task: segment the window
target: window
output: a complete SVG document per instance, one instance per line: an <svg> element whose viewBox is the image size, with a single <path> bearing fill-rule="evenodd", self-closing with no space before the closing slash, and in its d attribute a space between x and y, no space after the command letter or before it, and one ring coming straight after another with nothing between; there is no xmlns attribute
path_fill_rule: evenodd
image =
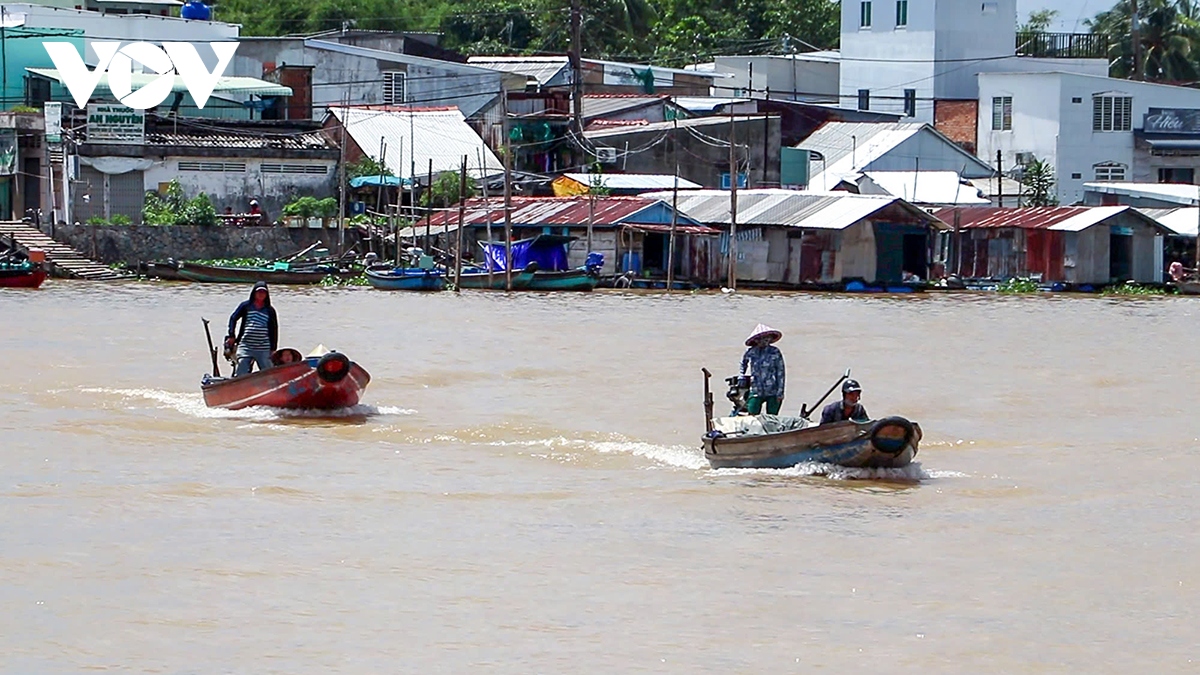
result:
<svg viewBox="0 0 1200 675"><path fill-rule="evenodd" d="M1076 180L1082 179L1082 174L1080 173L1071 173L1071 179Z"/></svg>
<svg viewBox="0 0 1200 675"><path fill-rule="evenodd" d="M382 73L383 77L383 104L401 104L407 101L406 88L406 73L399 71L386 71Z"/></svg>
<svg viewBox="0 0 1200 675"><path fill-rule="evenodd" d="M1126 177L1126 166L1119 164L1101 164L1094 167L1095 173L1095 180L1103 182L1120 181L1124 181Z"/></svg>
<svg viewBox="0 0 1200 675"><path fill-rule="evenodd" d="M992 97L992 131L1012 131L1012 96Z"/></svg>
<svg viewBox="0 0 1200 675"><path fill-rule="evenodd" d="M872 3L868 0L863 0L860 5L860 28L870 28L872 24Z"/></svg>
<svg viewBox="0 0 1200 675"><path fill-rule="evenodd" d="M1194 184L1194 168L1160 168L1158 171L1158 183Z"/></svg>
<svg viewBox="0 0 1200 675"><path fill-rule="evenodd" d="M858 98L858 110L869 110L870 98L870 93L868 89L859 89L857 94Z"/></svg>
<svg viewBox="0 0 1200 675"><path fill-rule="evenodd" d="M908 14L908 0L896 0L896 27L903 27L907 26Z"/></svg>
<svg viewBox="0 0 1200 675"><path fill-rule="evenodd" d="M904 105L905 115L911 117L916 117L916 89L904 89Z"/></svg>
<svg viewBox="0 0 1200 675"><path fill-rule="evenodd" d="M1132 114L1132 97L1113 95L1095 95L1093 99L1093 132L1118 132L1131 130Z"/></svg>
<svg viewBox="0 0 1200 675"><path fill-rule="evenodd" d="M1074 104L1078 104L1082 103L1082 97L1072 97L1072 103Z"/></svg>
<svg viewBox="0 0 1200 675"><path fill-rule="evenodd" d="M282 164L264 163L261 168L262 173L273 174L301 174L324 175L328 174L328 167L324 165L310 164Z"/></svg>
<svg viewBox="0 0 1200 675"><path fill-rule="evenodd" d="M182 171L209 172L222 172L243 173L247 170L245 162L180 161L177 165L177 170Z"/></svg>

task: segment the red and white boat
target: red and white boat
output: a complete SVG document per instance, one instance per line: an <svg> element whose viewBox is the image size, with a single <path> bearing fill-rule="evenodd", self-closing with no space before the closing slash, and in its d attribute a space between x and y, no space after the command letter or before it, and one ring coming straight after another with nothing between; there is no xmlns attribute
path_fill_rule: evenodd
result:
<svg viewBox="0 0 1200 675"><path fill-rule="evenodd" d="M253 406L267 406L280 408L326 410L355 406L371 379L367 371L344 355L335 351L328 351L322 346L305 358L299 358L299 353L294 350L279 350L294 354L296 360L238 377L216 378L206 375L200 386L207 407L235 410Z"/></svg>

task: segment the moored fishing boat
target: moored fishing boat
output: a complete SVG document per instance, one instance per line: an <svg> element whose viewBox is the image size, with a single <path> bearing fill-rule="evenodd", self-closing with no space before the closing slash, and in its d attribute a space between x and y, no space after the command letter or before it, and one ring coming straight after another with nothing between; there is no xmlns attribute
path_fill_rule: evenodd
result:
<svg viewBox="0 0 1200 675"><path fill-rule="evenodd" d="M544 271L540 270L534 274L529 286L529 290L587 291L591 291L598 285L603 264L603 255L595 252L589 254L585 265L575 269L559 271Z"/></svg>
<svg viewBox="0 0 1200 675"><path fill-rule="evenodd" d="M207 406L234 410L254 406L266 406L289 409L303 409L324 410L344 408L356 405L371 379L366 370L343 354L320 347L306 358L299 358L299 353L294 350L279 350L276 354L290 353L293 359L268 369L236 377L224 378L205 375L200 385ZM279 362L283 358L272 358Z"/></svg>
<svg viewBox="0 0 1200 675"><path fill-rule="evenodd" d="M459 289L474 289L505 290L507 282L504 270L490 272L474 267L471 271L464 271L458 281ZM538 268L537 263L529 263L522 271L512 273L512 290L527 290Z"/></svg>
<svg viewBox="0 0 1200 675"><path fill-rule="evenodd" d="M170 281L177 281L188 280L179 273L180 264L176 261L170 259L165 261L152 261L144 264L143 269L145 277Z"/></svg>
<svg viewBox="0 0 1200 675"><path fill-rule="evenodd" d="M321 283L326 277L331 276L342 279L358 276L362 272L331 264L311 265L302 267L283 263L277 263L271 267L242 267L211 265L189 262L180 262L178 269L179 276L185 280L208 283L253 283L261 281L273 284L298 285Z"/></svg>
<svg viewBox="0 0 1200 675"><path fill-rule="evenodd" d="M436 291L444 290L447 286L444 272L439 269L407 268L392 268L376 270L368 269L364 274L372 287L383 290Z"/></svg>
<svg viewBox="0 0 1200 675"><path fill-rule="evenodd" d="M30 251L28 255L17 252L10 252L0 259L0 287L17 288L38 288L45 281L47 274L44 265L45 256L44 252L35 249Z"/></svg>

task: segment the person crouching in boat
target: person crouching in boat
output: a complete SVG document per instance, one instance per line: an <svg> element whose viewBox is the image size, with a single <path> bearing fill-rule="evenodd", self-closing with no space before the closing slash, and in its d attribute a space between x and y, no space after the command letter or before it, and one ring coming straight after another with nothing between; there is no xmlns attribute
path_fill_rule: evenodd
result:
<svg viewBox="0 0 1200 675"><path fill-rule="evenodd" d="M846 420L861 421L866 421L870 419L864 407L860 402L862 390L858 382L852 379L847 379L842 386L842 399L829 404L822 411L820 424L832 423Z"/></svg>
<svg viewBox="0 0 1200 675"><path fill-rule="evenodd" d="M227 353L236 345L236 364L235 377L251 373L252 364L257 364L260 371L272 367L271 355L277 348L278 325L276 312L271 305L268 288L266 282L258 282L253 287L249 299L243 302L235 309L230 318L225 345ZM236 325L241 320L240 328Z"/></svg>
<svg viewBox="0 0 1200 675"><path fill-rule="evenodd" d="M784 397L785 383L785 366L782 352L772 344L781 339L782 333L763 324L759 324L744 343L749 347L742 358L740 374L746 375L749 367L751 378L750 394L747 403L747 412L752 415L760 415L765 405L767 414L778 415Z"/></svg>

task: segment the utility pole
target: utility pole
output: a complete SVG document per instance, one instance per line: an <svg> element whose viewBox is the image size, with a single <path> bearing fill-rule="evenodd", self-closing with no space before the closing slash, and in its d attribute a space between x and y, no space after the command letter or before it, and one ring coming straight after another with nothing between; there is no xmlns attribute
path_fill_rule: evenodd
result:
<svg viewBox="0 0 1200 675"><path fill-rule="evenodd" d="M571 0L570 17L570 26L571 32L569 57L571 69L572 83L572 131L576 136L577 143L582 143L583 132L582 113L582 70L581 55L582 51L581 38L581 0Z"/></svg>
<svg viewBox="0 0 1200 675"><path fill-rule="evenodd" d="M1142 47L1140 41L1140 19L1138 15L1138 11L1137 0L1129 0L1131 28L1131 40L1133 49L1134 67L1133 80L1140 81L1144 79L1142 60Z"/></svg>
<svg viewBox="0 0 1200 675"><path fill-rule="evenodd" d="M729 152L730 180L730 225L729 254L729 265L727 287L736 291L737 281L736 275L737 271L737 198L738 168L736 156L736 133L734 109L735 104L730 102Z"/></svg>
<svg viewBox="0 0 1200 675"><path fill-rule="evenodd" d="M502 125L504 158L504 224L506 257L505 262L505 291L512 291L512 228L511 217L512 177L511 172L512 160L511 156L512 150L510 140L509 129L507 88L502 90L502 113L503 121ZM492 264L489 259L488 264Z"/></svg>

